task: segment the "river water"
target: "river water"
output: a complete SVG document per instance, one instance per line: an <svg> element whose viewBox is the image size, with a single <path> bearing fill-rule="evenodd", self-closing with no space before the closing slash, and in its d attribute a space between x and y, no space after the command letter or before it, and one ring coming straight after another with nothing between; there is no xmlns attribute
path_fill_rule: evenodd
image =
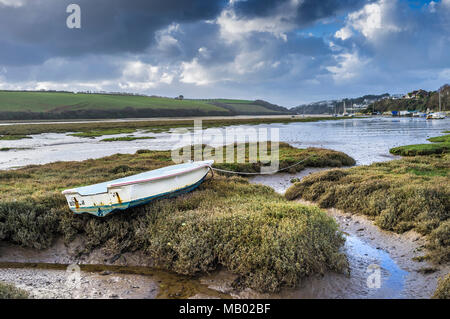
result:
<svg viewBox="0 0 450 319"><path fill-rule="evenodd" d="M235 141L242 141L246 139L245 134L240 134L239 129L279 129L279 140L300 148L309 147L322 147L342 151L351 156L357 161L357 165L361 165L394 159L389 153L389 149L396 146L409 144L426 143L428 137L441 135L442 131L450 129L450 119L440 120L430 120L410 118L375 117L377 118L360 118L331 121L307 122L301 122L286 124L269 124L249 126L242 125L223 128L211 128L203 131L203 143L215 146L230 143L224 137L227 130L237 129ZM32 136L32 138L15 141L0 141L0 148L16 148L13 150L0 152L0 169L9 169L32 164L43 164L56 161L79 161L94 158L98 158L118 153L135 153L138 149L169 150L175 145L181 146L190 133L178 134L174 132L156 133L146 133L142 130L132 134L123 134L98 137L93 139L76 137L59 133L46 133ZM104 138L128 136L152 136L154 139L112 142L101 142Z"/></svg>

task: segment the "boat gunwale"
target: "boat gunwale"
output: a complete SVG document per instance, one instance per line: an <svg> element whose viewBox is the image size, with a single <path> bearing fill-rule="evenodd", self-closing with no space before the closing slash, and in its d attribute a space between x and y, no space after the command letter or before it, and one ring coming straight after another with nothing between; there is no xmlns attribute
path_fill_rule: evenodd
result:
<svg viewBox="0 0 450 319"><path fill-rule="evenodd" d="M125 182L115 184L111 184L107 185L107 188L110 188L124 186L135 184L144 183L149 181L167 178L179 175L200 169L200 168L209 167L213 164L212 163L210 164L203 164L191 169L189 169L179 172L162 176L159 176L151 178L141 180Z"/></svg>
<svg viewBox="0 0 450 319"><path fill-rule="evenodd" d="M106 187L106 192L90 193L92 194L83 195L74 189L70 189L62 191L62 195L70 195L77 194L81 196L90 196L102 194L108 194L108 189L116 187L133 185L134 184L138 184L156 180L168 178L187 173L206 167L209 167L211 170L211 166L214 162L213 160L205 161L210 164L205 163L197 166L193 168L184 170L174 173L167 175L156 176L156 177L140 180L126 182L114 184L108 184ZM128 177L132 177L132 175ZM138 175L140 174L135 174Z"/></svg>

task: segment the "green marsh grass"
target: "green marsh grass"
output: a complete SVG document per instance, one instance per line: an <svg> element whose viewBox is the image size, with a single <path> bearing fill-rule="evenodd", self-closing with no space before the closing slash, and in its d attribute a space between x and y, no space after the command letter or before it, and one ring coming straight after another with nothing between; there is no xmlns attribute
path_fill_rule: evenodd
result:
<svg viewBox="0 0 450 319"><path fill-rule="evenodd" d="M145 130L149 132L161 132L168 131L172 128L185 127L193 127L194 120L155 120L153 121L135 121L113 122L95 122L73 123L56 123L34 124L24 124L6 125L0 126L0 135L29 135L45 133L82 133L74 136L87 137L96 137L104 135L127 133L133 133L137 130ZM336 120L345 119L345 117L325 117L303 118L290 118L264 118L242 119L237 118L221 119L210 119L202 121L203 128L220 127L234 125L251 125L277 123L282 123L311 122L327 120Z"/></svg>
<svg viewBox="0 0 450 319"><path fill-rule="evenodd" d="M424 155L439 154L448 153L450 149L450 134L436 137L429 138L428 141L433 142L430 144L423 144L409 145L392 148L390 152L395 155L408 156Z"/></svg>
<svg viewBox="0 0 450 319"><path fill-rule="evenodd" d="M0 148L0 151L3 152L11 151L22 150L28 150L32 148L21 148L7 147L3 147L5 148Z"/></svg>
<svg viewBox="0 0 450 319"><path fill-rule="evenodd" d="M355 164L355 160L344 153L327 149L315 148L299 149L281 141L279 144L279 165L278 170L282 170L286 172L293 173L301 171L306 167L334 167L351 166ZM216 159L216 151L220 150L223 155L221 162L216 161L214 167L235 172L252 173L260 173L263 166L269 166L271 162L265 163L265 161L270 160L272 143L267 141L267 148L268 150L267 157L261 158L259 152L255 163L250 163L249 144L245 144L245 151L243 154L244 163L239 163L238 160L239 145L244 145L236 143L233 146L234 162L230 163L226 162L226 152L223 148L211 149L211 156L203 159ZM193 156L195 149L193 145L191 148L192 160ZM227 175L234 175L231 173L220 173ZM202 150L205 150L206 145L202 145Z"/></svg>
<svg viewBox="0 0 450 319"><path fill-rule="evenodd" d="M27 291L18 288L11 284L0 282L0 299L28 299L29 295Z"/></svg>
<svg viewBox="0 0 450 319"><path fill-rule="evenodd" d="M128 128L117 128L113 129L96 130L81 132L77 133L69 134L71 136L87 138L91 138L100 137L105 135L109 135L126 134L133 133L137 130L136 129Z"/></svg>
<svg viewBox="0 0 450 319"><path fill-rule="evenodd" d="M283 286L296 286L303 277L328 271L347 272L348 265L344 254L340 252L344 239L334 220L319 209L288 201L269 187L250 184L245 178L216 175L212 180L204 182L196 191L171 199L159 200L147 205L111 214L104 218L99 218L89 215L75 215L70 212L61 190L122 177L173 164L170 152L142 150L134 154L118 154L104 158L79 162L59 162L43 165L33 165L20 169L0 172L0 240L38 249L49 248L57 237L63 237L67 243L81 236L85 244L79 254L86 254L99 247L112 256L126 252L143 251L156 267L181 274L192 275L208 272L223 267L239 275L235 287L250 287L260 291L277 291ZM336 164L337 152L317 149L297 150L283 143L280 147L281 165L286 165L285 161L298 158L307 154L315 154L316 159L310 164ZM348 159L344 153L341 165L346 165ZM247 169L254 170L252 164L248 164Z"/></svg>
<svg viewBox="0 0 450 319"><path fill-rule="evenodd" d="M125 141L143 140L146 139L155 139L155 137L150 137L146 136L142 137L130 136L124 136L126 137L122 137L110 138L103 139L100 141L107 142Z"/></svg>
<svg viewBox="0 0 450 319"><path fill-rule="evenodd" d="M32 138L32 137L25 135L2 135L4 136L0 136L0 140L16 140L27 139Z"/></svg>
<svg viewBox="0 0 450 319"><path fill-rule="evenodd" d="M450 274L448 274L441 278L439 279L437 288L436 289L432 298L435 299L450 299Z"/></svg>
<svg viewBox="0 0 450 319"><path fill-rule="evenodd" d="M382 229L400 233L413 229L424 235L427 235L429 252L427 258L437 263L442 263L450 261L450 180L449 176L450 166L450 154L409 157L403 159L346 169L333 170L312 174L289 188L285 195L287 199L292 200L298 198L316 202L323 208L334 207L349 212L366 215L374 220L377 225Z"/></svg>

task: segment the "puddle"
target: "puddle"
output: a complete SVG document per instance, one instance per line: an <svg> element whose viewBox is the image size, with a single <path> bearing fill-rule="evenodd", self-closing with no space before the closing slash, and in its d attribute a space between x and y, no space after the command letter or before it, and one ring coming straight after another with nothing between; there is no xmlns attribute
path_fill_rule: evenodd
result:
<svg viewBox="0 0 450 319"><path fill-rule="evenodd" d="M365 260L361 263L365 264L370 261L376 267L371 267L367 266L363 280L366 276L366 286L367 284L367 277L374 273L379 265L381 272L381 284L379 288L375 287L376 283L369 281L368 290L377 290L373 293L376 297L401 298L405 285L406 276L410 273L399 267L389 254L382 250L374 248L356 237L351 235L346 237L346 246L347 254L359 260ZM355 269L353 264L353 271L362 271L361 267L357 270Z"/></svg>

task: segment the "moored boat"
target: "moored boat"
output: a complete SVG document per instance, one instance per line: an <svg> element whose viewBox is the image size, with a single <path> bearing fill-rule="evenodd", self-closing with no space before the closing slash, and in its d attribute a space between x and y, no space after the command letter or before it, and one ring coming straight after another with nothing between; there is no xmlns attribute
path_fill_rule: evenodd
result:
<svg viewBox="0 0 450 319"><path fill-rule="evenodd" d="M428 114L426 118L427 120L430 119L445 119L446 117L446 113L444 112L442 112L441 93L440 90L438 93L439 97L439 112L436 112Z"/></svg>
<svg viewBox="0 0 450 319"><path fill-rule="evenodd" d="M435 113L431 113L426 116L426 119L445 119L446 117L445 113L441 112L437 112Z"/></svg>
<svg viewBox="0 0 450 319"><path fill-rule="evenodd" d="M102 217L115 210L121 210L149 203L153 200L164 197L170 197L193 190L201 184L210 170L214 161L211 160L207 161L202 161L185 163L166 167L131 176L102 183L62 191L66 198L70 209L75 213L88 213Z"/></svg>

